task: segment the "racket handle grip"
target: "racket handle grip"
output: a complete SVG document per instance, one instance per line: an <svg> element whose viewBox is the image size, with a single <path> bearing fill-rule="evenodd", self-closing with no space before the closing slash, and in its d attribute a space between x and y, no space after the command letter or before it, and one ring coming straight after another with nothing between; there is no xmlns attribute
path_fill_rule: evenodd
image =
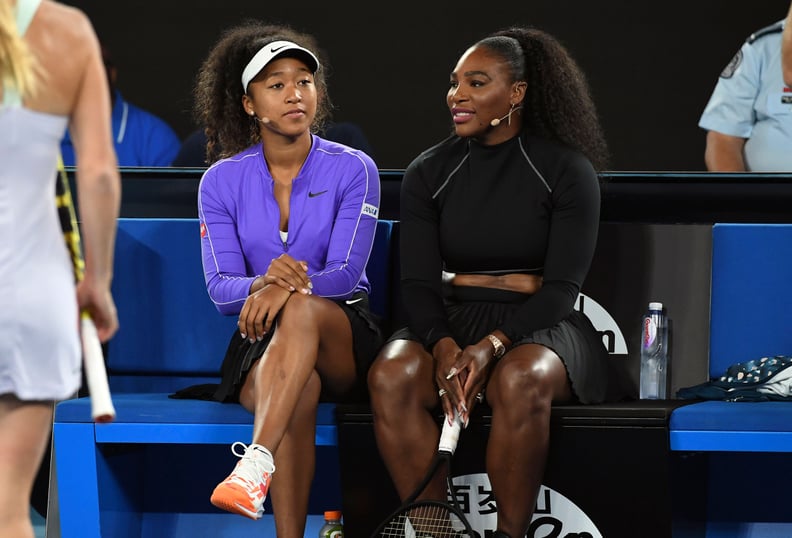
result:
<svg viewBox="0 0 792 538"><path fill-rule="evenodd" d="M98 423L106 423L111 422L115 419L116 413L111 399L104 359L100 341L94 323L88 314L82 314L81 319L81 333L85 371L91 402L92 419Z"/></svg>
<svg viewBox="0 0 792 538"><path fill-rule="evenodd" d="M440 451L446 452L453 455L457 446L461 429L461 418L456 411L454 417L450 424L446 417L444 419L438 449Z"/></svg>

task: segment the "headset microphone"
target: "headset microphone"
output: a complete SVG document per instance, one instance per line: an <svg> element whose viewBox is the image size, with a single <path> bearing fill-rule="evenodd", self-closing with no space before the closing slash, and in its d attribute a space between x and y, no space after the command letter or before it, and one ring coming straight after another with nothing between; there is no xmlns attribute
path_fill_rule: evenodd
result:
<svg viewBox="0 0 792 538"><path fill-rule="evenodd" d="M490 124L493 127L497 127L503 120L508 118L511 114L511 111L510 113L506 115L501 118L496 118L491 121Z"/></svg>
<svg viewBox="0 0 792 538"><path fill-rule="evenodd" d="M267 117L258 118L253 110L250 110L246 112L257 121L265 125L271 123L271 120Z"/></svg>
<svg viewBox="0 0 792 538"><path fill-rule="evenodd" d="M510 118L513 112L520 110L523 106L516 106L512 105L512 107L508 113L502 117L491 120L490 125L493 127L497 127L503 120L508 119L508 123L510 124Z"/></svg>

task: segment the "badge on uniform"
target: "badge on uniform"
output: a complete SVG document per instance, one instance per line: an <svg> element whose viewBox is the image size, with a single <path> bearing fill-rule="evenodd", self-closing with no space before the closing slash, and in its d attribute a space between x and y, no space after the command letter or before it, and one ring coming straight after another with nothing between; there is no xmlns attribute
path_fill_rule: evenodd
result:
<svg viewBox="0 0 792 538"><path fill-rule="evenodd" d="M720 75L721 78L727 79L732 77L741 63L743 56L742 52L743 51L739 50L730 61L724 69Z"/></svg>

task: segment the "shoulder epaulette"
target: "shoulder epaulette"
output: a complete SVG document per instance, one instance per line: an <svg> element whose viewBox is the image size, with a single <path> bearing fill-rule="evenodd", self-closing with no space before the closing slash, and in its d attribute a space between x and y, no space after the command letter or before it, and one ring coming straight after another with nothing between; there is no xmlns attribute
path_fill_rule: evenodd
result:
<svg viewBox="0 0 792 538"><path fill-rule="evenodd" d="M753 43L760 38L772 34L782 32L783 28L783 21L779 21L755 32L749 36L745 41L749 44Z"/></svg>

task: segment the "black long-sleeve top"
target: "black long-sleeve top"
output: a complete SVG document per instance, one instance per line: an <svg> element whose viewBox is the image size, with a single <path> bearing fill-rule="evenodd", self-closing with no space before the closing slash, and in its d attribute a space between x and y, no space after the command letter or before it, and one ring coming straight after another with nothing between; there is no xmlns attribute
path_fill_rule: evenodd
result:
<svg viewBox="0 0 792 538"><path fill-rule="evenodd" d="M514 342L538 329L552 327L570 314L590 265L597 239L600 207L600 192L597 174L584 155L559 144L528 136L518 136L496 146L483 146L472 140L452 136L418 156L406 169L401 190L401 274L403 299L410 326L429 350L439 339L451 335L442 295L442 272L486 274L530 273L544 276L541 290L525 299L514 315L498 328Z"/></svg>

